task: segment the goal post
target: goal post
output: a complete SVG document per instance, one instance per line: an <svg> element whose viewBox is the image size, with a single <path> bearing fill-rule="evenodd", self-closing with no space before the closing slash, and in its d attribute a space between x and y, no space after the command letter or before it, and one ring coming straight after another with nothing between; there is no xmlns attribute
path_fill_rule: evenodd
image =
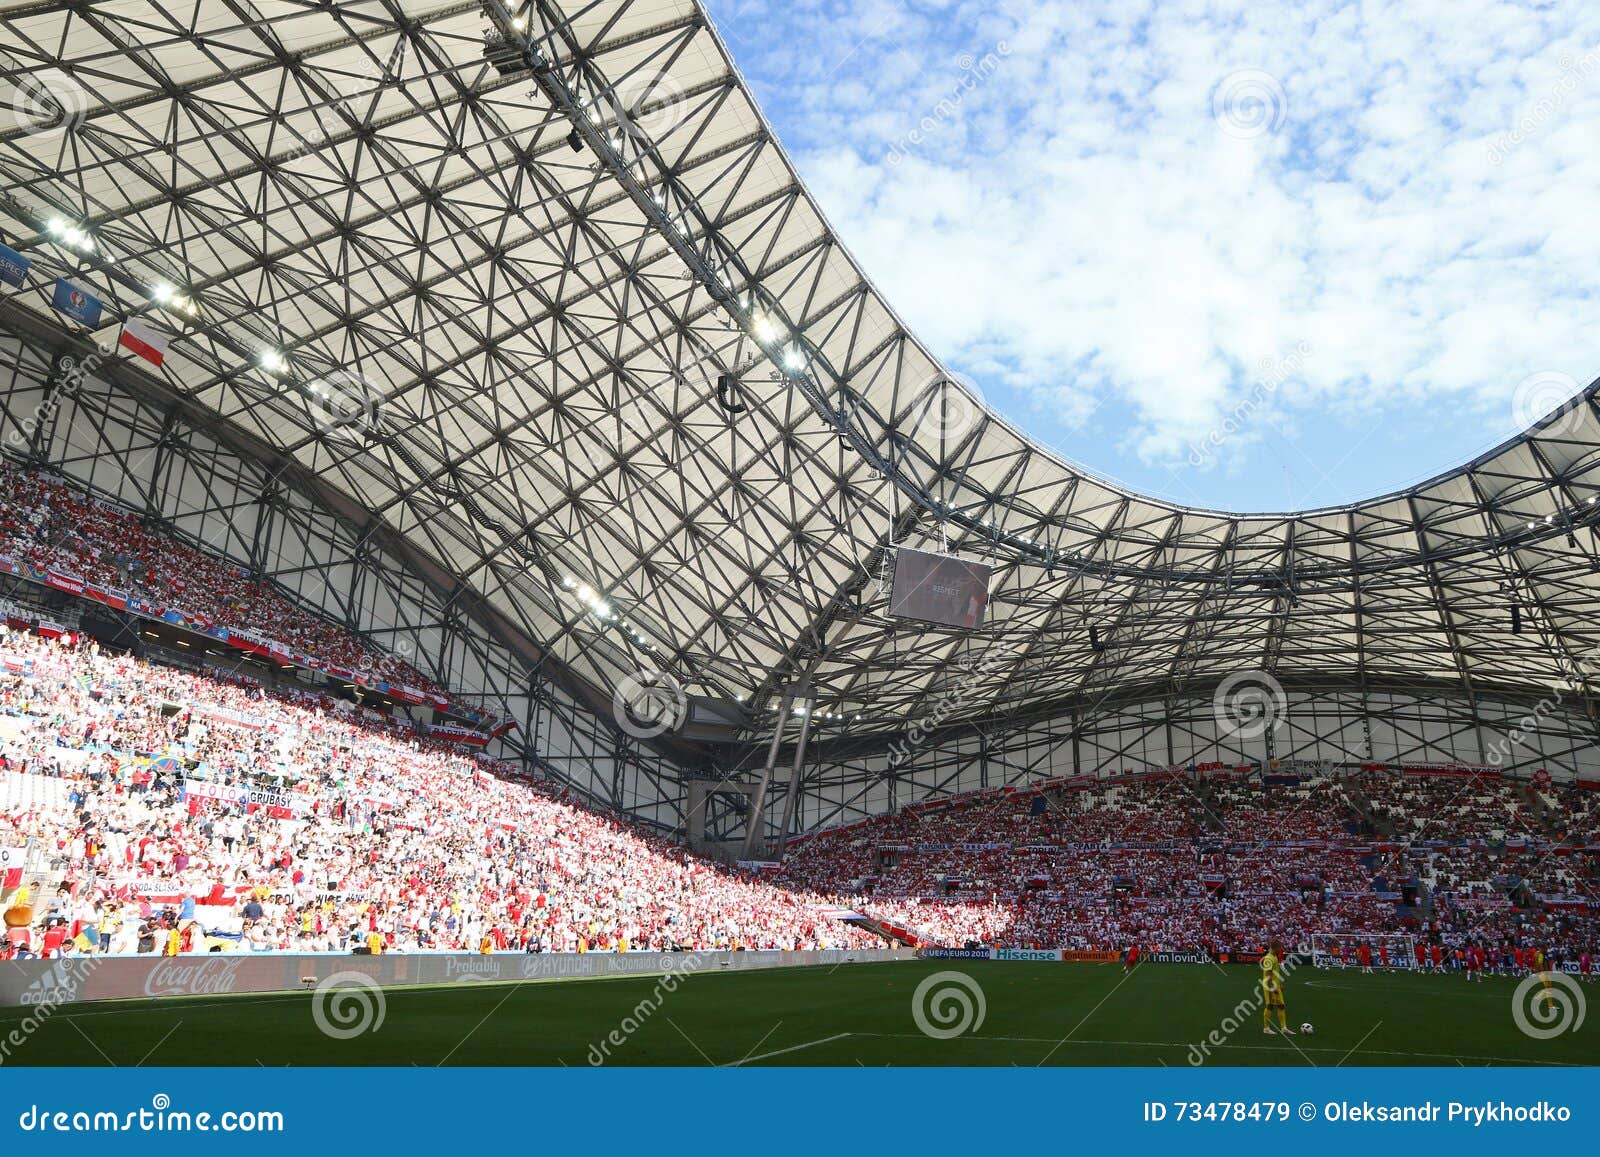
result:
<svg viewBox="0 0 1600 1157"><path fill-rule="evenodd" d="M1313 966L1319 968L1361 968L1359 950L1364 943L1371 949L1371 968L1376 969L1415 969L1416 938L1412 935L1399 933L1373 933L1369 934L1325 934L1313 935L1308 946Z"/></svg>

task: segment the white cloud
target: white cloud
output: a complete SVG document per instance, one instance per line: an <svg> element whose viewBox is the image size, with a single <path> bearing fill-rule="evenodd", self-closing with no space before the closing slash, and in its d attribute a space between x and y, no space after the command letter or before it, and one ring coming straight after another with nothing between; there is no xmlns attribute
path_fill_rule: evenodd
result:
<svg viewBox="0 0 1600 1157"><path fill-rule="evenodd" d="M1581 4L1438 3L1374 6L1320 0L1300 5L1113 1L855 5L841 0L802 13L812 44L764 43L750 33L780 11L744 4L734 51L803 109L803 131L786 133L807 181L844 239L907 322L951 362L1027 390L1069 420L1112 402L1132 414L1125 448L1147 462L1176 461L1246 394L1262 363L1309 343L1304 372L1275 391L1269 409L1302 426L1323 408L1378 415L1400 407L1446 406L1481 413L1487 440L1511 433L1510 391L1528 373L1552 368L1587 383L1600 368L1593 311L1600 280L1600 231L1593 228L1592 196L1600 181L1600 8ZM1213 93L1226 76L1249 68L1276 77L1285 101L1276 130L1239 140L1213 120ZM992 52L999 64L964 91L962 63ZM1253 439L1238 437L1227 452L1249 455Z"/></svg>

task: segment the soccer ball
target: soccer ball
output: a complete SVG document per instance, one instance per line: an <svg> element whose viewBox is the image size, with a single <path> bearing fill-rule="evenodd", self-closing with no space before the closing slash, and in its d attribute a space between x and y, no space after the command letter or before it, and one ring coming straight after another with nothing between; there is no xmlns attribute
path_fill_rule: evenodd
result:
<svg viewBox="0 0 1600 1157"><path fill-rule="evenodd" d="M1314 1033L1314 1026L1309 1022L1301 1023L1300 1032L1304 1035L1310 1035Z"/></svg>

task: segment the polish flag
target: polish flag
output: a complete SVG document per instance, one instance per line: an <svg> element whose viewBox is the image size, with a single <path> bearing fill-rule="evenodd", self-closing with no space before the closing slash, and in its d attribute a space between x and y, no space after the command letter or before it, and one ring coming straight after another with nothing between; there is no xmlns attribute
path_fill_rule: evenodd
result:
<svg viewBox="0 0 1600 1157"><path fill-rule="evenodd" d="M158 367L163 364L168 338L137 317L129 317L125 322L118 345Z"/></svg>

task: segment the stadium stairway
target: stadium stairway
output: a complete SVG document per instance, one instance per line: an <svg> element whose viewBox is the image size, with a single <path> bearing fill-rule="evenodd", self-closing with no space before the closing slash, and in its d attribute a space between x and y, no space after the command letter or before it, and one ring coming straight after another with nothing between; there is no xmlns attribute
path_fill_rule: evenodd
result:
<svg viewBox="0 0 1600 1157"><path fill-rule="evenodd" d="M1546 834L1561 834L1562 812L1553 805L1549 797L1532 786L1524 788L1525 798L1535 820L1542 828Z"/></svg>
<svg viewBox="0 0 1600 1157"><path fill-rule="evenodd" d="M1384 837L1395 836L1396 826L1393 820L1376 815L1370 799L1366 795L1354 782L1346 781L1343 790L1346 803L1355 814L1358 829L1350 834L1358 834L1361 828L1369 828L1371 834Z"/></svg>
<svg viewBox="0 0 1600 1157"><path fill-rule="evenodd" d="M1213 787L1202 780L1196 793L1198 808L1191 810L1191 819L1210 832L1223 832L1225 828L1221 804ZM1197 809L1199 815L1193 814Z"/></svg>

